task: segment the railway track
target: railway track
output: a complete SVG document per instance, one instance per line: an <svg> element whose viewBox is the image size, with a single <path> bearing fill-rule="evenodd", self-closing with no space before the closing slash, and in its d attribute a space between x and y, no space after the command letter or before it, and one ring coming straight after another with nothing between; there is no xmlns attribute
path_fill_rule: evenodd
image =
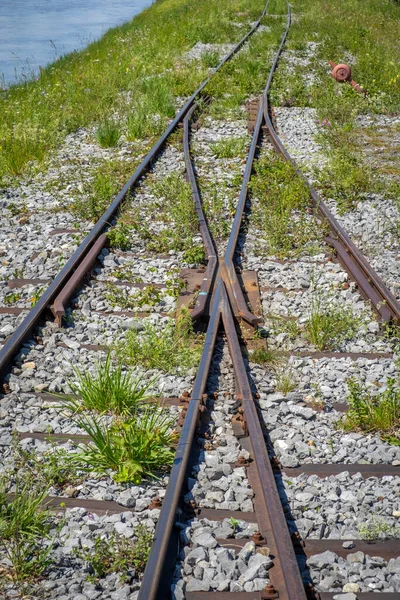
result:
<svg viewBox="0 0 400 600"><path fill-rule="evenodd" d="M249 183L262 127L265 123L276 150L284 155L287 160L292 161L275 131L270 117L268 94L274 71L290 25L290 9L288 5L288 18L287 27L272 65L270 75L257 114L239 201L227 248L219 270L210 234L206 226L190 157L189 138L189 114L185 120L185 158L200 224L200 229L209 260L208 267L202 286L202 310L213 280L216 280L209 325L203 354L191 401L193 411L187 413L169 486L139 595L140 599L165 597L165 583L171 579L171 567L169 557L173 556L177 541L173 531L179 502L182 495L197 423L200 405L205 391L206 377L210 367L210 359L220 321L224 328L234 369L237 394L242 410L241 425L246 441L246 447L254 464L247 472L252 489L257 490L254 505L260 540L268 546L270 554L274 557L274 565L269 574L270 582L262 592L237 593L227 592L189 592L184 597L189 599L212 598L306 598L306 593L297 564L295 550L287 529L280 499L275 487L274 474L272 469L252 392L235 325L235 317L254 325L260 320L249 311L237 278L233 259L243 218ZM338 258L383 320L398 319L400 308L392 295L362 256L319 198L314 190L310 187L311 196L322 217L328 221L331 233L327 240L338 253ZM321 465L323 474L328 475L333 472L325 465ZM207 518L207 510L198 509L198 514ZM386 475L397 470L384 467L383 471ZM229 540L220 540L222 546L229 547ZM315 593L311 585L308 589L308 597ZM372 475L374 471L367 467L365 475ZM321 544L320 548L328 548L329 544ZM399 545L395 542L394 547L397 553ZM227 516L221 511L221 520ZM361 467L354 465L355 472ZM218 518L214 510L213 519ZM312 466L309 472L315 472ZM245 459L242 464L248 464Z"/></svg>
<svg viewBox="0 0 400 600"><path fill-rule="evenodd" d="M247 274L238 267L237 247L241 236L253 166L263 143L272 143L278 153L291 160L276 132L271 118L268 95L276 65L290 26L290 9L287 5L287 25L274 58L266 87L260 99L252 127L253 133L230 235L224 253L213 238L203 208L202 196L191 151L192 124L197 110L196 101L210 80L205 81L189 99L106 212L0 351L0 374L8 387L10 381L7 377L17 354L21 360L21 350L43 319L50 306L59 327L63 324L67 306L106 244L105 232L121 205L156 159L172 132L182 122L185 167L199 223L199 229L206 252L207 267L197 275L192 318L207 324L201 359L191 394L177 398L167 397L164 402L168 407L185 406L177 451L162 501L154 494L147 508L158 521L153 544L137 598L144 600L168 598L173 591L175 597L189 600L234 598L243 599L279 598L283 599L332 598L336 593L317 591L307 578L303 560L330 550L341 557L358 552L391 559L400 555L397 541L376 541L372 544L356 540L345 548L342 540L302 538L288 527L288 510L285 506L283 484L285 477L317 476L323 478L342 473L343 465L308 463L296 466L286 466L279 462L267 433L269 424L249 378L249 367L243 356L243 340L262 320L256 305L257 293L252 296L251 284L244 285ZM244 489L251 489L251 511L202 507L197 501L188 482L201 453L219 442L216 434L209 434L213 413L209 406L210 390L210 375L215 359L215 352L225 343L228 348L233 369L234 387L226 393L231 397L233 419L229 416L223 432L233 431L239 456L229 467L230 473L238 473ZM220 559L235 562L231 551L240 549L239 556L247 568L260 575L257 590L253 580L237 577L237 586L207 586L207 577L203 588L178 584L183 578L176 577L177 563L187 560L182 533L193 522L200 523L211 546L227 550L219 554ZM337 259L382 321L398 323L400 311L397 301L329 212L311 187L310 193L316 215L329 225L326 241L334 250ZM82 509L92 513L109 515L125 513L127 508L116 501L61 497L49 499L55 508L62 503L66 509ZM345 464L350 475L361 473L362 478L398 477L397 465L375 464ZM236 537L235 524L229 537L209 536L208 522L224 524L228 518L254 531L251 537ZM392 357L391 353L348 352L342 355L350 360ZM257 29L266 13L266 6L260 19L229 55L218 66L217 71L239 50ZM52 441L80 440L76 433L55 433ZM47 434L40 432L25 432L20 438L43 440ZM77 344L89 352L100 352L102 347L95 344ZM42 404L52 399L44 392L36 392ZM329 358L329 353L314 353L314 360ZM368 600L372 594L360 592L356 596L361 600ZM386 592L386 600L398 597L396 592ZM193 562L201 561L202 551L192 557ZM238 331L239 323L251 328ZM200 541L193 549L202 548ZM187 383L182 381L180 393ZM146 505L147 495L141 501Z"/></svg>

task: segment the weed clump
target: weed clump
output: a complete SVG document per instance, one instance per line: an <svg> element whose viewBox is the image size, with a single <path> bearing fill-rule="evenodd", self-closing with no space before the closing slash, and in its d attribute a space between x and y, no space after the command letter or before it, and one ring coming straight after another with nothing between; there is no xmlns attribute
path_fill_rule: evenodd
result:
<svg viewBox="0 0 400 600"><path fill-rule="evenodd" d="M198 265L204 263L205 259L205 249L201 246L193 246L187 249L183 254L182 259L185 263Z"/></svg>
<svg viewBox="0 0 400 600"><path fill-rule="evenodd" d="M241 181L240 176L235 175L230 185L224 185L216 179L202 182L202 195L204 210L208 219L208 224L212 234L215 239L224 239L228 238L231 230L231 220L235 213L236 208L234 199L240 189Z"/></svg>
<svg viewBox="0 0 400 600"><path fill-rule="evenodd" d="M317 176L320 183L319 187L327 197L333 198L337 202L338 208L341 213L354 209L357 203L362 200L366 192L370 191L374 183L371 170L367 166L362 164L357 152L348 144L336 146L337 142L332 134L330 140L331 147L328 153L328 161L326 165L317 171Z"/></svg>
<svg viewBox="0 0 400 600"><path fill-rule="evenodd" d="M311 297L309 309L309 315L304 327L306 339L316 347L320 351L337 349L341 342L352 339L357 333L363 323L363 318L355 314L351 306L341 303L333 297L323 297L319 290L315 290Z"/></svg>
<svg viewBox="0 0 400 600"><path fill-rule="evenodd" d="M277 372L276 377L276 391L280 392L285 395L296 389L297 385L296 380L295 371L287 365L285 367L281 367Z"/></svg>
<svg viewBox="0 0 400 600"><path fill-rule="evenodd" d="M233 158L238 156L243 157L245 149L247 145L247 139L244 137L233 137L210 144L211 149L217 158Z"/></svg>
<svg viewBox="0 0 400 600"><path fill-rule="evenodd" d="M67 404L76 413L86 410L93 411L100 414L112 414L118 416L134 416L145 401L149 400L152 396L147 393L155 380L145 383L142 378L135 376L130 372L125 370L120 362L115 367L112 363L111 354L108 354L105 363L98 361L94 373L74 368L75 379L68 382L72 395L63 396L63 405Z"/></svg>
<svg viewBox="0 0 400 600"><path fill-rule="evenodd" d="M105 295L106 300L113 306L117 306L123 309L130 309L135 310L142 309L146 307L153 307L161 302L163 295L162 291L157 287L152 284L150 284L141 290L134 290L133 293L129 290L122 288L111 283L108 283Z"/></svg>
<svg viewBox="0 0 400 600"><path fill-rule="evenodd" d="M89 564L93 573L87 578L94 582L112 573L120 573L122 579L128 579L134 569L135 575L139 577L143 574L149 555L153 539L153 535L149 529L141 524L135 529L133 538L128 538L119 535L114 532L106 538L99 536L95 539L94 548L83 548L76 550L75 555Z"/></svg>
<svg viewBox="0 0 400 600"><path fill-rule="evenodd" d="M95 412L83 413L75 412L72 416L74 422L92 439L79 445L77 453L69 455L68 461L83 471L101 474L108 474L110 470L115 481L139 483L145 478L152 478L172 464L174 457L174 449L176 441L176 435L173 429L174 421L169 412L158 406L144 405L135 415L128 418L107 420L100 418ZM66 407L71 408L70 402L66 402Z"/></svg>
<svg viewBox="0 0 400 600"><path fill-rule="evenodd" d="M86 219L94 221L98 220L109 206L110 202L126 181L131 172L132 167L132 163L120 161L104 161L94 168L89 181L84 180L81 192L77 194L76 198L63 208L82 219Z"/></svg>
<svg viewBox="0 0 400 600"><path fill-rule="evenodd" d="M167 226L158 232L152 233L151 238L147 242L147 246L148 250L158 252L167 252L171 250L189 252L193 246L193 236L198 233L198 220L192 196L190 185L185 181L180 173L172 172L161 180L153 183L151 190L155 198L151 208L158 220L164 221ZM144 236L147 237L147 231Z"/></svg>
<svg viewBox="0 0 400 600"><path fill-rule="evenodd" d="M116 344L114 349L118 357L126 364L134 366L139 365L147 369L158 369L165 372L177 372L181 368L186 369L197 366L201 352L200 336L194 333L191 317L188 310L181 309L177 317L176 322L170 321L161 330L148 322L145 326L144 331L140 332L133 330L128 331L124 341Z"/></svg>
<svg viewBox="0 0 400 600"><path fill-rule="evenodd" d="M135 110L127 115L127 139L130 141L156 136L161 134L165 126L165 121L156 115L152 115L148 113L145 106L141 104L138 104Z"/></svg>
<svg viewBox="0 0 400 600"><path fill-rule="evenodd" d="M108 230L107 235L109 242L110 247L119 249L123 251L129 250L131 247L131 238L132 230L134 227L127 224L120 220L116 225Z"/></svg>
<svg viewBox="0 0 400 600"><path fill-rule="evenodd" d="M381 518L375 517L370 521L358 525L358 530L361 539L369 541L380 539L390 539L388 538L396 539L400 539L400 527L397 525L392 525L388 524L385 520Z"/></svg>
<svg viewBox="0 0 400 600"><path fill-rule="evenodd" d="M53 527L50 516L50 511L42 505L48 490L42 488L40 491L32 482L17 476L12 498L8 497L10 483L4 476L0 482L0 553L8 562L2 562L2 571L6 573L6 577L23 588L28 584L38 579L50 563L49 556L52 546L50 539L50 532Z"/></svg>
<svg viewBox="0 0 400 600"><path fill-rule="evenodd" d="M257 252L264 254L271 254L281 258L289 256L298 256L302 251L319 250L319 240L322 240L322 227L312 218L307 218L306 211L310 206L308 188L303 180L296 172L293 166L282 157L275 154L269 154L260 158L255 167L256 172L250 183L252 197L257 199L254 208L255 221L261 230L261 238L258 244Z"/></svg>
<svg viewBox="0 0 400 600"><path fill-rule="evenodd" d="M213 68L217 67L221 59L219 53L215 51L209 51L202 54L201 58L201 62L204 67L209 68Z"/></svg>
<svg viewBox="0 0 400 600"><path fill-rule="evenodd" d="M267 348L262 347L254 350L250 355L250 360L256 363L265 365L269 365L273 367L279 365L281 358L277 354L276 350L271 350Z"/></svg>
<svg viewBox="0 0 400 600"><path fill-rule="evenodd" d="M121 132L120 127L118 123L111 119L106 119L99 125L96 131L96 138L99 144L103 148L108 148L117 146L121 136Z"/></svg>
<svg viewBox="0 0 400 600"><path fill-rule="evenodd" d="M69 455L67 450L59 447L53 442L50 442L50 447L39 455L35 450L23 449L19 444L15 444L14 453L16 457L16 464L19 470L35 481L43 488L47 489L53 486L61 490L69 486L75 486L83 481L83 472L79 473L68 461Z"/></svg>
<svg viewBox="0 0 400 600"><path fill-rule="evenodd" d="M392 378L388 379L387 385L387 389L377 395L372 394L371 390L354 378L350 378L347 383L349 394L347 400L349 404L350 408L342 420L339 425L346 431L361 431L367 433L377 433L383 440L395 445L400 445L400 436L399 432L400 420L400 389L399 382Z"/></svg>

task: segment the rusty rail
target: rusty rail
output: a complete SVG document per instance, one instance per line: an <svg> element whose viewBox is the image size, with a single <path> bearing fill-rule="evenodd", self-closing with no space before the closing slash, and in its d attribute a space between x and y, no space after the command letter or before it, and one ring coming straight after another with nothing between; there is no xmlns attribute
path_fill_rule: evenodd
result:
<svg viewBox="0 0 400 600"><path fill-rule="evenodd" d="M85 276L93 267L99 254L107 242L107 235L103 232L99 237L73 274L66 285L62 289L55 299L51 309L57 323L61 328L62 324L62 321L65 315L66 306L68 301L78 286Z"/></svg>
<svg viewBox="0 0 400 600"><path fill-rule="evenodd" d="M275 129L270 115L269 92L280 54L290 26L290 10L289 8L287 27L278 52L275 57L262 100L265 123L276 151L281 154L294 166L296 171L303 179L309 189L313 204L320 217L329 224L330 235L324 240L335 249L339 260L352 279L356 282L363 297L370 302L376 312L384 322L393 321L398 324L400 323L400 305L394 296L351 239L329 210L307 178L297 166L282 142Z"/></svg>
<svg viewBox="0 0 400 600"><path fill-rule="evenodd" d="M269 577L275 589L279 591L279 600L299 600L305 597L305 592L292 543L275 480L256 406L250 387L246 369L241 350L233 316L225 289L222 290L222 318L235 374L236 385L241 399L250 443L252 450L252 457L256 464L257 474L255 503L257 508L256 515L262 537L267 540L270 552L274 557L274 565L269 573Z"/></svg>
<svg viewBox="0 0 400 600"><path fill-rule="evenodd" d="M172 532L176 519L176 513L185 480L189 457L194 438L199 416L199 409L205 390L206 385L221 314L221 302L222 282L219 278L216 290L200 364L185 419L164 500L156 530L153 544L146 567L139 594L138 600L166 600L166 582L171 580L176 558L176 553L173 548L173 539Z"/></svg>
<svg viewBox="0 0 400 600"><path fill-rule="evenodd" d="M207 225L207 221L203 211L201 197L196 178L190 154L190 124L193 114L197 108L195 104L186 115L184 121L184 133L183 138L184 154L187 177L191 186L193 200L199 223L199 229L201 234L207 257L207 266L195 306L191 313L193 319L198 319L204 312L208 303L210 291L211 291L218 265L218 260L217 251L210 231Z"/></svg>
<svg viewBox="0 0 400 600"><path fill-rule="evenodd" d="M255 325L263 320L254 315L248 310L237 275L233 260L242 221L248 193L248 186L250 179L260 137L263 123L263 112L261 103L260 103L247 160L240 194L233 224L223 262L223 275L230 301L235 313L252 325Z"/></svg>

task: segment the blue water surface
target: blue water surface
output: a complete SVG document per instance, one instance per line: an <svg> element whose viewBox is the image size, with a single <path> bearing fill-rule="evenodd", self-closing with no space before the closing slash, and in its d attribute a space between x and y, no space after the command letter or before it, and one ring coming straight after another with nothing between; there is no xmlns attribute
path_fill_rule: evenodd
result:
<svg viewBox="0 0 400 600"><path fill-rule="evenodd" d="M80 49L101 36L110 28L127 21L152 3L152 0L0 0L0 82L9 85L22 78L30 78L38 73L39 66L44 66L64 54Z"/></svg>

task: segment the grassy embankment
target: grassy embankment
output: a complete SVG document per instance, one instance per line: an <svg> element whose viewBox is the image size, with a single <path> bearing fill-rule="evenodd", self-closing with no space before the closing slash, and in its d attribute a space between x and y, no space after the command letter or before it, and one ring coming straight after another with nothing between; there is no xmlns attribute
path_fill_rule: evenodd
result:
<svg viewBox="0 0 400 600"><path fill-rule="evenodd" d="M281 62L275 77L271 98L274 105L310 107L316 108L322 128L319 138L328 159L328 164L317 172L322 189L331 197L336 199L342 211L351 210L367 191L385 192L387 197L400 201L400 171L395 157L396 151L391 140L395 132L391 126L386 132L373 126L360 129L357 117L368 113L389 115L400 111L400 49L398 43L400 15L400 4L395 0L332 0L293 0L294 21L287 42L288 52ZM337 83L330 75L329 60L348 63L352 70L352 77L367 91L367 95L357 94L350 85ZM373 161L365 162L365 148L369 145L380 145L379 155L386 154L388 161L373 155ZM295 53L303 61L291 60Z"/></svg>
<svg viewBox="0 0 400 600"><path fill-rule="evenodd" d="M168 118L172 117L175 111L175 98L188 96L205 77L218 58L215 52L209 52L196 61L185 60L184 54L198 42L224 44L237 42L249 28L249 23L259 18L265 0L228 0L223 3L213 0L159 0L128 23L109 31L106 35L83 50L61 58L42 70L37 80L12 87L1 93L0 128L0 181L25 172L33 160L36 168L43 168L44 161L68 134L82 127L97 125L97 139L101 145L116 145L121 134L132 140L152 138L162 131ZM251 90L253 84L247 83L247 92Z"/></svg>

